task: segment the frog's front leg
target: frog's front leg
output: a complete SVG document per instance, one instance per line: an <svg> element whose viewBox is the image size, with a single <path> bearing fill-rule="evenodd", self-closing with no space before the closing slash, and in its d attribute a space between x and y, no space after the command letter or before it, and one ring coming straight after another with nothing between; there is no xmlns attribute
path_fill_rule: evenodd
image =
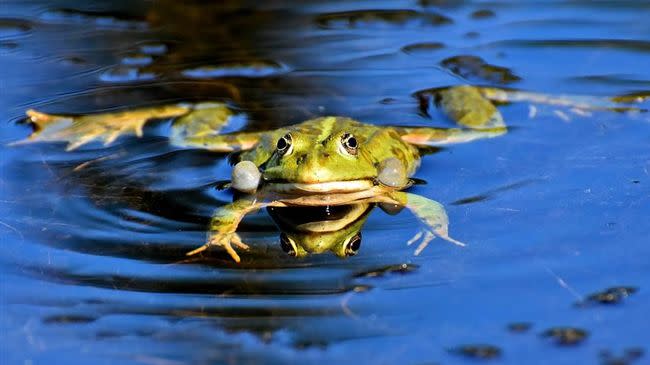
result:
<svg viewBox="0 0 650 365"><path fill-rule="evenodd" d="M205 244L185 254L188 256L194 255L203 251L212 246L221 246L226 250L235 262L239 263L241 259L233 247L233 245L245 250L249 248L241 239L236 232L238 226L242 219L248 214L264 207L272 203L257 202L255 196L249 195L236 200L232 203L221 207L216 210L212 217L209 228L208 236Z"/></svg>
<svg viewBox="0 0 650 365"><path fill-rule="evenodd" d="M399 191L395 191L377 199L378 201L395 204L407 207L425 226L422 230L406 243L410 245L420 240L420 242L414 253L416 256L420 254L434 238L439 237L464 248L465 244L449 236L448 230L449 222L448 217L444 208L440 203L415 194Z"/></svg>

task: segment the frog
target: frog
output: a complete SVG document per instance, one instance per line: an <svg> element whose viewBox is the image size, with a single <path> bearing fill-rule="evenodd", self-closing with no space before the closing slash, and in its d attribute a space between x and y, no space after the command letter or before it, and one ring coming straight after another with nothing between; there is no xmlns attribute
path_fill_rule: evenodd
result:
<svg viewBox="0 0 650 365"><path fill-rule="evenodd" d="M176 147L203 149L218 153L234 153L231 181L225 186L234 191L232 203L217 207L211 218L205 243L185 254L191 257L216 247L223 248L237 264L241 261L239 253L250 248L236 231L244 217L265 207L284 231L280 237L281 248L290 256L300 257L329 251L340 257L354 256L358 251L361 241L360 230L372 206L406 208L420 221L420 229L406 244L418 243L414 254L419 255L435 237L464 248L465 243L450 236L448 215L442 204L430 198L410 192L425 149L501 136L507 133L508 129L496 104L515 100L526 100L573 108L577 110L612 108L616 100L608 100L603 103L591 103L579 98L553 97L541 94L467 85L458 85L429 91L436 104L456 125L451 127L384 125L377 125L342 116L320 116L300 123L266 131L221 133L222 129L234 120L238 114L228 104L220 102L181 103L86 115L58 115L29 109L26 116L35 129L28 138L17 143L46 142L68 142L66 150L71 151L96 140L108 145L123 135L142 136L144 125L152 120L173 119L169 142ZM341 222L316 221L292 225L279 213L289 208L345 209Z"/></svg>

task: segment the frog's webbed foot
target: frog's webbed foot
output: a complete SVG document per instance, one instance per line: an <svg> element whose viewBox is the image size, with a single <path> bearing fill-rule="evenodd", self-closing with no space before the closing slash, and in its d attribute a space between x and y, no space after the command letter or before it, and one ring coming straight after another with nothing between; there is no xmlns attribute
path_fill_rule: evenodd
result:
<svg viewBox="0 0 650 365"><path fill-rule="evenodd" d="M428 245L431 241L437 237L439 237L458 246L465 247L466 244L450 237L446 229L443 231L439 229L435 230L430 227L422 229L411 238L407 243L409 246L419 241L419 243L415 251L414 250L414 255L419 255Z"/></svg>
<svg viewBox="0 0 650 365"><path fill-rule="evenodd" d="M464 248L465 244L449 236L448 230L449 222L448 217L444 208L441 204L437 202L418 195L402 192L394 192L389 195L393 202L406 206L423 224L422 229L413 237L407 243L409 246L419 241L419 243L414 253L415 255L419 255L428 245L434 238L439 237L444 240Z"/></svg>
<svg viewBox="0 0 650 365"><path fill-rule="evenodd" d="M237 233L228 233L213 232L210 235L205 244L191 251L186 253L186 256L191 256L200 253L213 246L219 246L224 248L235 262L239 263L241 260L233 245L243 250L248 250L249 246L243 242Z"/></svg>

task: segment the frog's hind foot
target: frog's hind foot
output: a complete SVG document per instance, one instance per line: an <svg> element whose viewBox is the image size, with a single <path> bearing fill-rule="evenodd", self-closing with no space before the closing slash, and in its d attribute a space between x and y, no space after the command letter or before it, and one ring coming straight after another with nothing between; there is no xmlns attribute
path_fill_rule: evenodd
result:
<svg viewBox="0 0 650 365"><path fill-rule="evenodd" d="M414 255L417 256L426 248L431 241L437 237L439 237L446 241L450 242L456 245L465 248L466 244L450 237L446 231L441 228L439 228L434 231L430 229L425 229L423 228L410 239L407 241L407 245L410 246L415 243L419 241L420 242L414 252Z"/></svg>
<svg viewBox="0 0 650 365"><path fill-rule="evenodd" d="M186 256L192 256L202 252L206 250L212 246L220 246L224 248L235 262L239 263L241 260L233 245L243 250L249 250L250 247L241 240L240 236L236 233L215 233L210 236L205 244L191 251L186 253Z"/></svg>

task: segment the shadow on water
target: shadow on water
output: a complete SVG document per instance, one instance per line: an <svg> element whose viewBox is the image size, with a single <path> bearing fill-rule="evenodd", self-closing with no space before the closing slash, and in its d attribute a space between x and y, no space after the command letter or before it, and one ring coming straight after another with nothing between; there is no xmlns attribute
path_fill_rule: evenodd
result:
<svg viewBox="0 0 650 365"><path fill-rule="evenodd" d="M148 364L239 363L449 363L490 360L500 363L642 363L647 342L647 276L650 157L648 113L598 111L590 115L566 108L514 103L500 105L510 133L498 139L427 151L413 191L447 204L452 234L470 245L463 249L437 241L417 257L406 243L417 231L416 220L407 212L391 215L370 207L352 220L344 210L336 217L364 224L362 245L357 256L341 259L330 253L297 259L286 254L273 219L264 211L245 219L240 230L251 248L237 265L220 249L189 259L184 253L205 242L205 228L214 209L232 200L231 192L217 189L230 175L228 155L175 148L168 144L169 120L147 127L144 138L126 137L109 146L93 144L67 154L61 144L6 145L26 137L30 127L17 122L29 108L55 113L86 113L186 101L222 100L242 114L240 130L267 130L323 115L342 115L383 125L451 126L444 116L434 110L433 90L464 83L561 94L611 96L646 108L650 88L647 4L641 1L570 1L557 3L441 1L377 3L312 1L299 6L282 2L122 1L85 3L62 0L46 3L9 1L0 12L0 63L3 82L0 109L6 123L0 131L0 214L2 295L0 323L2 360L8 363L123 363ZM314 212L300 211L275 221L284 226ZM315 239L309 235L293 232L292 238Z"/></svg>

